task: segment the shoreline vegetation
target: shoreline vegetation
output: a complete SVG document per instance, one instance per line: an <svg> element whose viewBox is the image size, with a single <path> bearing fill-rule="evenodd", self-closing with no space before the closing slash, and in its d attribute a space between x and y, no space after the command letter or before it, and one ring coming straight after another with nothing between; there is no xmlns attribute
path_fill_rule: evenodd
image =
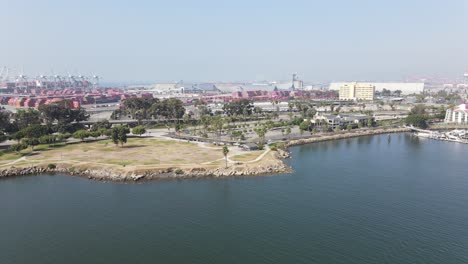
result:
<svg viewBox="0 0 468 264"><path fill-rule="evenodd" d="M201 146L196 143L187 143L173 140L147 139L146 143L153 141L144 149L139 149L137 157L139 164L123 160L102 160L102 153L97 151L106 151L107 156L111 149L126 158L136 154L131 150L145 147L136 138L134 144L123 148L116 148L101 142L84 143L79 150L82 156L82 160L75 160L80 155L76 151L77 147L66 149L51 149L28 155L35 159L29 159L25 156L8 163L0 163L0 178L50 173L54 173L85 177L96 180L103 181L130 182L145 180L182 179L195 178L213 178L235 176L246 176L267 175L292 172L291 168L285 164L284 159L289 157L289 152L280 149L270 150L245 152L235 151L229 158L229 167L224 167L224 158L220 147L214 146ZM410 132L409 128L379 128L370 130L362 130L344 131L331 134L310 136L310 138L288 140L285 145L287 147L326 141L381 134ZM163 157L167 157L171 160L164 161L162 157L155 160L140 161L141 156L155 156L150 150L155 149L154 144L166 144ZM192 153L188 158L192 163L187 163L179 158L181 149L185 149L187 154ZM205 162L200 157L213 160ZM171 156L171 147L176 150ZM43 155L44 159L40 156L35 158L36 155Z"/></svg>

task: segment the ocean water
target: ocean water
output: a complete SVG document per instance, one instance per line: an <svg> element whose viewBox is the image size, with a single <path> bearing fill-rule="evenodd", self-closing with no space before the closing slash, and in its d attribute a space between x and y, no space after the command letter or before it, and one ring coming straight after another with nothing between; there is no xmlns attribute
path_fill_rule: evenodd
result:
<svg viewBox="0 0 468 264"><path fill-rule="evenodd" d="M48 175L21 177L0 180L0 264L35 263L204 263L341 263L345 264L386 263L468 263L468 145L419 139L407 134L394 134L364 137L295 147L291 149L293 158L288 160L295 173L257 177L148 182L136 184L106 183L62 175Z"/></svg>

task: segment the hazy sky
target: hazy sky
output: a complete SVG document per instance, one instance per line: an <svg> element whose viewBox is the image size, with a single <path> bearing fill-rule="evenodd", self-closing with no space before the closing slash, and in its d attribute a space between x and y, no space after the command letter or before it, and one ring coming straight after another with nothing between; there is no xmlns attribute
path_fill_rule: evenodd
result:
<svg viewBox="0 0 468 264"><path fill-rule="evenodd" d="M168 0L163 1L73 0L0 0L2 37L0 43L0 65L18 69L22 67L28 75L56 73L100 74L105 81L199 80L238 80L289 79L292 72L298 72L303 79L313 81L340 80L396 80L408 76L456 76L468 69L468 0L310 0L306 1L244 0L219 1L199 0L188 1Z"/></svg>

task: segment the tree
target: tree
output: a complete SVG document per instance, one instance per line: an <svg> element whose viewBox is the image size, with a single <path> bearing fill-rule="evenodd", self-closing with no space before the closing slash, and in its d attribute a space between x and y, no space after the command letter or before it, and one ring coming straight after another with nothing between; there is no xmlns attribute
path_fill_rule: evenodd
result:
<svg viewBox="0 0 468 264"><path fill-rule="evenodd" d="M305 132L304 131L309 129L310 122L306 121L304 121L300 123L299 127L301 135Z"/></svg>
<svg viewBox="0 0 468 264"><path fill-rule="evenodd" d="M242 131L233 131L232 133L234 137L238 140L245 140L245 137Z"/></svg>
<svg viewBox="0 0 468 264"><path fill-rule="evenodd" d="M353 129L353 125L352 124L348 124L346 127L347 130L350 131Z"/></svg>
<svg viewBox="0 0 468 264"><path fill-rule="evenodd" d="M75 109L70 108L72 102L68 100L63 100L63 101L51 104L43 105L39 107L40 114L44 120L44 122L50 125L56 121L59 125L65 125L69 124L73 122L78 122L88 120L89 116L85 110L81 108Z"/></svg>
<svg viewBox="0 0 468 264"><path fill-rule="evenodd" d="M40 145L38 144L40 143L38 139L39 138L23 138L22 142L24 142L22 143L28 146L31 146L31 150L34 150L34 146Z"/></svg>
<svg viewBox="0 0 468 264"><path fill-rule="evenodd" d="M49 128L46 126L35 124L33 125L31 125L21 130L17 133L15 134L20 134L23 136L21 137L32 138L38 138L44 135L48 135L51 132Z"/></svg>
<svg viewBox="0 0 468 264"><path fill-rule="evenodd" d="M133 134L138 135L141 137L142 134L146 133L146 130L144 126L137 126L133 128L132 131Z"/></svg>
<svg viewBox="0 0 468 264"><path fill-rule="evenodd" d="M326 130L324 131L331 132L331 129L328 122L324 122L323 124L323 128ZM323 129L322 130L323 132Z"/></svg>
<svg viewBox="0 0 468 264"><path fill-rule="evenodd" d="M391 91L384 88L382 91L382 95L385 96L390 96L391 95Z"/></svg>
<svg viewBox="0 0 468 264"><path fill-rule="evenodd" d="M206 105L208 104L204 101L199 99L194 99L193 102L194 106L197 107L202 105Z"/></svg>
<svg viewBox="0 0 468 264"><path fill-rule="evenodd" d="M437 114L434 116L439 119L444 119L446 114L446 110L444 106L442 104L437 110Z"/></svg>
<svg viewBox="0 0 468 264"><path fill-rule="evenodd" d="M411 114L405 119L405 123L416 127L423 128L427 128L427 116L419 114Z"/></svg>
<svg viewBox="0 0 468 264"><path fill-rule="evenodd" d="M124 126L120 125L122 126L117 126L112 128L112 133L111 135L113 143L117 145L120 143L123 148L123 144L127 142L127 133L129 133L129 131L128 127Z"/></svg>
<svg viewBox="0 0 468 264"><path fill-rule="evenodd" d="M91 127L90 131L95 132L93 131L98 131L102 129L110 129L112 125L110 123L107 119L105 120L99 121L93 124Z"/></svg>
<svg viewBox="0 0 468 264"><path fill-rule="evenodd" d="M199 121L199 122L201 125L203 130L203 134L206 134L207 133L207 129L210 127L212 118L211 116L202 116Z"/></svg>
<svg viewBox="0 0 468 264"><path fill-rule="evenodd" d="M190 123L191 118L190 114L184 114L182 117L184 124L189 125Z"/></svg>
<svg viewBox="0 0 468 264"><path fill-rule="evenodd" d="M302 105L301 108L301 113L303 118L307 117L307 112L309 109L310 108L306 105Z"/></svg>
<svg viewBox="0 0 468 264"><path fill-rule="evenodd" d="M294 107L294 103L292 102L288 102L288 106L289 112L292 112Z"/></svg>
<svg viewBox="0 0 468 264"><path fill-rule="evenodd" d="M10 118L10 113L6 111L0 110L0 132L3 131L4 131L11 125Z"/></svg>
<svg viewBox="0 0 468 264"><path fill-rule="evenodd" d="M140 98L132 97L134 98L129 98L125 99L123 103L124 108L124 113L127 114L131 115L132 118L140 120L142 119L146 119L148 118L148 114L152 115L151 111L147 111L151 109L153 105L158 105L159 101L159 99L155 98ZM153 111L156 109L152 109Z"/></svg>
<svg viewBox="0 0 468 264"><path fill-rule="evenodd" d="M184 125L179 123L176 123L174 127L175 131L176 132L179 137L180 135L180 131L184 129Z"/></svg>
<svg viewBox="0 0 468 264"><path fill-rule="evenodd" d="M426 113L426 107L422 104L417 104L419 105L415 105L412 109L411 108L410 115L412 114L421 115L425 115Z"/></svg>
<svg viewBox="0 0 468 264"><path fill-rule="evenodd" d="M31 125L41 125L40 112L31 108L27 109L29 110L19 109L17 111L15 115L14 113L14 123L16 126L18 130L24 129L25 128Z"/></svg>
<svg viewBox="0 0 468 264"><path fill-rule="evenodd" d="M168 99L167 99L162 102L164 111L163 112L164 116L167 118L179 119L182 118L185 113L185 108L183 107L183 103L181 100L174 98L170 98Z"/></svg>
<svg viewBox="0 0 468 264"><path fill-rule="evenodd" d="M119 143L119 127L116 127L112 128L111 138L113 143L116 145L120 144Z"/></svg>
<svg viewBox="0 0 468 264"><path fill-rule="evenodd" d="M240 100L235 102L231 102L224 104L223 109L224 113L228 116L244 116L244 120L246 115L251 115L252 113L253 105L251 101L247 99L242 99Z"/></svg>
<svg viewBox="0 0 468 264"><path fill-rule="evenodd" d="M372 127L373 126L373 122L372 118L369 118L367 121L367 125L368 127Z"/></svg>
<svg viewBox="0 0 468 264"><path fill-rule="evenodd" d="M120 119L120 118L123 114L123 111L121 109L117 109L113 111L110 117L111 120L115 120Z"/></svg>
<svg viewBox="0 0 468 264"><path fill-rule="evenodd" d="M339 114L341 110L341 107L339 106L335 108L335 113Z"/></svg>
<svg viewBox="0 0 468 264"><path fill-rule="evenodd" d="M212 115L212 113L211 109L206 106L206 102L205 104L199 105L197 106L198 112L199 117L202 117L208 115Z"/></svg>
<svg viewBox="0 0 468 264"><path fill-rule="evenodd" d="M268 131L268 128L265 126L261 126L263 127L255 128L254 131L257 135L259 139L259 143L260 145L264 145L265 140L265 136Z"/></svg>
<svg viewBox="0 0 468 264"><path fill-rule="evenodd" d="M286 129L285 134L288 135L288 139L290 136L289 136L291 133L291 127L288 126Z"/></svg>
<svg viewBox="0 0 468 264"><path fill-rule="evenodd" d="M219 138L221 136L221 132L225 122L224 123L224 119L220 116L215 116L211 118L211 125L216 132Z"/></svg>
<svg viewBox="0 0 468 264"><path fill-rule="evenodd" d="M118 118L123 115L130 115L131 118L139 120L151 118L158 118L161 116L167 119L180 119L184 115L185 111L183 104L179 99L173 98L166 99L162 101L156 98L127 98L123 104L124 108L120 111L114 111L113 116L114 119ZM204 104L199 104L200 106Z"/></svg>
<svg viewBox="0 0 468 264"><path fill-rule="evenodd" d="M254 107L253 112L257 115L257 119L259 116L262 112L262 108L261 108L257 106L258 107Z"/></svg>
<svg viewBox="0 0 468 264"><path fill-rule="evenodd" d="M126 127L122 127L119 131L119 141L122 147L123 147L124 142L125 143L127 143L127 138L128 128Z"/></svg>
<svg viewBox="0 0 468 264"><path fill-rule="evenodd" d="M229 152L229 150L227 146L223 146L223 147L222 151L225 158L226 169L228 167L227 164L227 155Z"/></svg>
<svg viewBox="0 0 468 264"><path fill-rule="evenodd" d="M426 95L422 93L423 94L417 94L416 97L416 102L419 103L424 103L426 98Z"/></svg>

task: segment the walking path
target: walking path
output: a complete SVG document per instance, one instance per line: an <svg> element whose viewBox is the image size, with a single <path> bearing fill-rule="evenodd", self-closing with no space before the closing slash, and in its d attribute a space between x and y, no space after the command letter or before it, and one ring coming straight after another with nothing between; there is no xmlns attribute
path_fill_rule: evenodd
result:
<svg viewBox="0 0 468 264"><path fill-rule="evenodd" d="M7 166L12 165L21 161L25 161L26 159L26 157L24 156L20 158L8 163L2 164L0 166Z"/></svg>

